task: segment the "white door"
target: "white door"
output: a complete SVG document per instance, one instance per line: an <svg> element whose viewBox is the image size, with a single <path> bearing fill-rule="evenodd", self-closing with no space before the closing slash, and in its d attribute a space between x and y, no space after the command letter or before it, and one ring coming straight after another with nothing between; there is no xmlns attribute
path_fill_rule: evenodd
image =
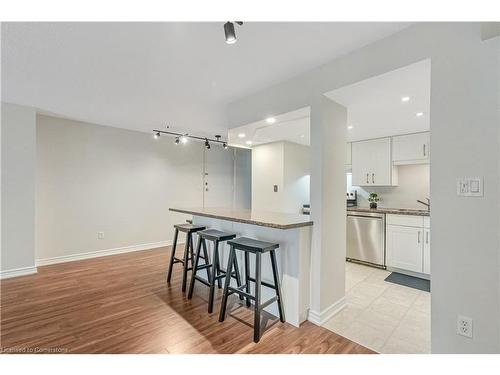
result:
<svg viewBox="0 0 500 375"><path fill-rule="evenodd" d="M365 186L371 184L370 174L372 169L372 160L371 156L372 152L372 148L371 141L363 141L361 142L354 142L351 144L352 178L352 185L357 186Z"/></svg>
<svg viewBox="0 0 500 375"><path fill-rule="evenodd" d="M396 164L405 164L426 163L429 161L430 149L429 147L430 143L430 135L428 131L424 133L420 133L393 137L393 162Z"/></svg>
<svg viewBox="0 0 500 375"><path fill-rule="evenodd" d="M423 270L423 228L410 227L391 225L387 225L386 236L387 266L421 273Z"/></svg>
<svg viewBox="0 0 500 375"><path fill-rule="evenodd" d="M221 146L216 144L212 144L210 149L204 149L204 158L203 199L204 207L217 207L232 208L234 199L233 195L234 175L234 149L225 149Z"/></svg>
<svg viewBox="0 0 500 375"><path fill-rule="evenodd" d="M430 229L424 229L424 237L423 242L424 240L423 255L423 273L428 274L430 274L431 269L430 268Z"/></svg>
<svg viewBox="0 0 500 375"><path fill-rule="evenodd" d="M390 186L392 183L392 171L391 148L391 138L385 138L381 139L371 140L370 155L372 166L369 177L370 185L377 186Z"/></svg>

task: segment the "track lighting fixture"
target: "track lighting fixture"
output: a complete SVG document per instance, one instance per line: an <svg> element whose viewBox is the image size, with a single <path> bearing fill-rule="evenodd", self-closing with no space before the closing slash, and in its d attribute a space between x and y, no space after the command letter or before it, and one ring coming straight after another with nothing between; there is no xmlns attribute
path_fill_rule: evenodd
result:
<svg viewBox="0 0 500 375"><path fill-rule="evenodd" d="M153 132L154 138L158 139L162 133L163 134L170 135L175 137L174 141L175 145L182 144L186 144L188 141L188 139L192 139L205 142L203 143L207 150L211 149L211 143L221 144L224 149L228 149L227 141L222 140L222 135L214 135L215 139L193 135L186 133L180 133L169 131L154 129Z"/></svg>
<svg viewBox="0 0 500 375"><path fill-rule="evenodd" d="M226 22L224 25L224 30L226 43L228 44L232 44L236 43L237 40L235 32L235 28L233 22ZM240 21L235 21L235 23L241 26L244 23Z"/></svg>

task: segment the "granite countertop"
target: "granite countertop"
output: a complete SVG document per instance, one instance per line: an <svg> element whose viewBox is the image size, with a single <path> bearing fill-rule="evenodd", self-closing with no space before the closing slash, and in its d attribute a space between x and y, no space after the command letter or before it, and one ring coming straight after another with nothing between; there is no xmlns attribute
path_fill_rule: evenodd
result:
<svg viewBox="0 0 500 375"><path fill-rule="evenodd" d="M290 229L304 227L313 225L309 215L294 214L252 210L236 210L225 208L170 208L169 210L175 212L218 219L267 227L279 229Z"/></svg>
<svg viewBox="0 0 500 375"><path fill-rule="evenodd" d="M376 209L371 209L368 207L347 207L347 211L366 212L374 213L393 214L403 215L426 216L430 216L430 210L409 209L387 208L380 207Z"/></svg>

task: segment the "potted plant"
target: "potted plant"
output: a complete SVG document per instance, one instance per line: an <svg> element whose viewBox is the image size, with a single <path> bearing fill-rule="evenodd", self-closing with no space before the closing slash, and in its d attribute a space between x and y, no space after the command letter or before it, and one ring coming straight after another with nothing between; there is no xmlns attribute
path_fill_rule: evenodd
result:
<svg viewBox="0 0 500 375"><path fill-rule="evenodd" d="M369 195L368 200L370 203L370 208L372 209L376 209L377 207L377 203L379 200L378 194L374 192L371 192Z"/></svg>

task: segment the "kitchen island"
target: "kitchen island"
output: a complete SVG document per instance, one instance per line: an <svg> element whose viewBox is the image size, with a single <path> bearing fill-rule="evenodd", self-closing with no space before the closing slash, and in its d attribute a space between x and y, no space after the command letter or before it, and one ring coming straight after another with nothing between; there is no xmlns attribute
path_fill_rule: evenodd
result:
<svg viewBox="0 0 500 375"><path fill-rule="evenodd" d="M279 243L280 247L276 252L281 282L286 321L295 326L306 320L308 315L310 295L310 267L311 245L311 232L313 223L307 215L248 210L235 210L223 208L170 208L170 211L191 215L194 224L203 225L209 228L235 233L238 237L242 236L270 242ZM268 256L263 256L262 261L262 280L272 283L272 270L270 261ZM225 269L229 251L229 247L225 244L220 246L220 256ZM264 287L262 289L263 301L274 295L274 291ZM264 310L278 317L278 310L276 304L272 304ZM243 254L236 252L241 274L243 271ZM255 262L254 257L250 256L250 271L253 276ZM211 259L212 245L209 241L210 247L209 251ZM199 273L200 277L204 277L204 273Z"/></svg>

